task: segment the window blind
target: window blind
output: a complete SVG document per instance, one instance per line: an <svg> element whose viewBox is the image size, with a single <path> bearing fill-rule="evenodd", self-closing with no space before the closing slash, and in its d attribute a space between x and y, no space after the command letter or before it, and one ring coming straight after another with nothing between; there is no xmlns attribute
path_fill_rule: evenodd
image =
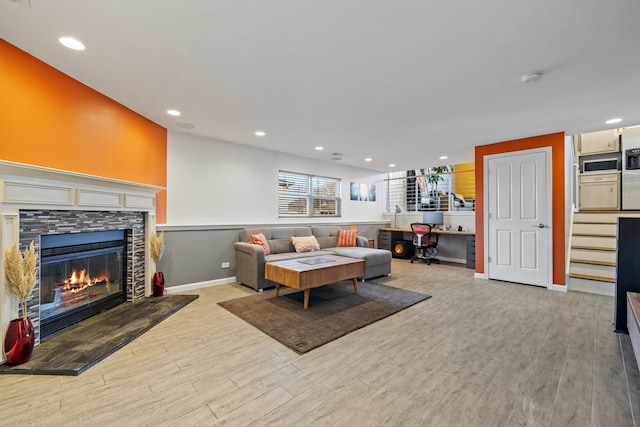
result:
<svg viewBox="0 0 640 427"><path fill-rule="evenodd" d="M324 177L284 171L279 171L279 189L278 212L279 217L312 216L340 216L340 196L341 180L337 178Z"/></svg>

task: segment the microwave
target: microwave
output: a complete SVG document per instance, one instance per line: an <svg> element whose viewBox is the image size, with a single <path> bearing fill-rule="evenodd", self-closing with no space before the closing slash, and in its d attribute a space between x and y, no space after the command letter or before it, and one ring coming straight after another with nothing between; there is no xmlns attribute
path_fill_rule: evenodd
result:
<svg viewBox="0 0 640 427"><path fill-rule="evenodd" d="M616 157L611 158L587 159L581 160L581 169L582 173L599 172L612 171L616 171L620 170L620 158Z"/></svg>

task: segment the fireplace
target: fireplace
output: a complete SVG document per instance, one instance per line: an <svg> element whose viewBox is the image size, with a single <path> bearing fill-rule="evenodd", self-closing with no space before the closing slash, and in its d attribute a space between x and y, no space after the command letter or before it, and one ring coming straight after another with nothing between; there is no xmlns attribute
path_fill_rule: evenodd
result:
<svg viewBox="0 0 640 427"><path fill-rule="evenodd" d="M23 251L33 240L37 253L42 255L38 263L39 272L34 289L27 301L27 314L33 323L36 346L41 338L115 304L136 302L151 293L151 281L147 273L150 263L147 244L149 231L155 227L155 194L165 188L152 185L123 181L4 161L0 160L0 251L10 249L16 242ZM17 300L5 290L4 283L0 283L0 343L4 342L5 333L11 320L24 314ZM116 237L103 238L107 234L95 234L101 238L59 243L57 239L111 231L119 232ZM101 272L94 271L104 265L112 265ZM0 364L6 360L0 351ZM46 327L41 328L41 314Z"/></svg>
<svg viewBox="0 0 640 427"><path fill-rule="evenodd" d="M42 339L64 328L126 301L127 265L127 234L131 230L114 230L46 235L42 235L40 243L40 333Z"/></svg>

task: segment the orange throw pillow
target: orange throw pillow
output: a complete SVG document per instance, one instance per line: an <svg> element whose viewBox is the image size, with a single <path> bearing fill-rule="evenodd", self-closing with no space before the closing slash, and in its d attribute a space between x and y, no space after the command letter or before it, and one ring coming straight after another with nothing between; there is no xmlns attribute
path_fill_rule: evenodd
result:
<svg viewBox="0 0 640 427"><path fill-rule="evenodd" d="M357 230L348 230L340 229L339 233L337 245L339 247L352 247L356 246Z"/></svg>
<svg viewBox="0 0 640 427"><path fill-rule="evenodd" d="M270 249L266 238L263 233L258 233L260 234L252 235L250 237L250 241L252 244L256 244L262 246L266 255L270 255Z"/></svg>

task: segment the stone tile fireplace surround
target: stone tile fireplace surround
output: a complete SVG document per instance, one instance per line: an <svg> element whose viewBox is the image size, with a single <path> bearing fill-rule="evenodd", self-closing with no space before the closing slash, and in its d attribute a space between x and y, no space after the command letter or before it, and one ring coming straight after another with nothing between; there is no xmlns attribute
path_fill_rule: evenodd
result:
<svg viewBox="0 0 640 427"><path fill-rule="evenodd" d="M3 251L18 242L22 251L33 240L39 253L40 236L91 231L128 230L126 269L127 273L126 292L127 303L150 295L150 258L148 252L148 233L155 228L155 195L162 187L128 182L9 162L0 161L0 247ZM0 345L4 343L4 335L10 320L18 317L18 302L6 289L2 262L0 268ZM40 339L40 289L38 280L28 303L28 314L34 325L37 344ZM4 362L4 352L1 351L0 363Z"/></svg>
<svg viewBox="0 0 640 427"><path fill-rule="evenodd" d="M39 252L39 236L46 235L93 231L124 230L131 230L131 238L127 243L127 253L126 268L127 272L126 297L129 303L145 296L145 252L144 229L144 215L140 212L52 210L20 210L19 216L20 240L19 246L23 248L29 245L31 241L35 242L37 252ZM28 315L32 320L36 337L36 342L39 342L40 335L40 284L39 279L28 302Z"/></svg>

